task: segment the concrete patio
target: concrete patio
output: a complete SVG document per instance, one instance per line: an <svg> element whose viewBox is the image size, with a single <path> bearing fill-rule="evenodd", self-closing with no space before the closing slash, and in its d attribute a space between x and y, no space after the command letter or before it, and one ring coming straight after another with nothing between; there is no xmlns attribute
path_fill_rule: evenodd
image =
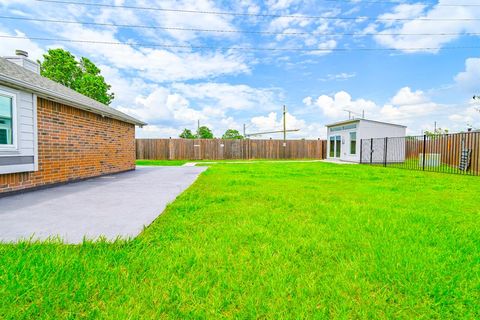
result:
<svg viewBox="0 0 480 320"><path fill-rule="evenodd" d="M207 169L206 167L138 167L135 171L100 177L47 189L0 198L0 242L13 242L23 239L43 240L52 237L59 237L66 243L76 244L81 243L84 238L93 239L103 236L110 240L120 237L124 238L135 237L161 214L165 207L194 182L200 173Z"/></svg>

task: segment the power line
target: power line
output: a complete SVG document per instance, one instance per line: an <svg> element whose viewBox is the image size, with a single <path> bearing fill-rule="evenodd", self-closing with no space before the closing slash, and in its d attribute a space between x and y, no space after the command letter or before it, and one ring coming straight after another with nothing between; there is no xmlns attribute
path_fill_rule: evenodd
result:
<svg viewBox="0 0 480 320"><path fill-rule="evenodd" d="M216 15L243 16L263 17L270 18L286 18L309 19L340 20L360 20L365 21L369 20L380 21L442 21L480 21L480 18L440 18L436 19L432 18L382 18L364 17L360 16L356 17L342 17L324 16L302 15L298 14L292 15L270 14L236 12L216 11L194 10L152 7L106 4L96 3L74 2L59 0L35 0L33 1L41 2L61 4L75 5L99 7L114 8L144 10L170 12L181 13L203 14Z"/></svg>
<svg viewBox="0 0 480 320"><path fill-rule="evenodd" d="M480 33L471 33L467 32L463 33L377 33L342 33L344 32L337 33L303 32L281 32L267 31L245 30L231 30L213 29L191 28L173 27L153 25L141 25L123 24L105 23L87 22L83 21L61 20L44 19L23 17L1 16L0 19L11 20L18 20L36 22L56 23L63 24L91 25L108 27L131 28L156 29L175 31L183 31L221 33L257 34L274 35L283 35L292 36L301 35L324 36L450 36L473 35L480 35Z"/></svg>
<svg viewBox="0 0 480 320"><path fill-rule="evenodd" d="M461 46L439 47L416 47L394 48L363 48L359 47L355 48L300 48L302 47L282 48L256 47L232 47L210 46L184 45L175 45L151 43L129 42L98 41L70 39L47 38L39 37L15 36L10 36L0 35L0 38L9 39L17 39L43 41L77 43L97 44L106 45L121 45L139 47L149 47L172 48L195 49L233 50L244 51L268 51L272 52L279 51L302 52L346 52L363 51L367 52L372 51L423 51L446 50L479 49L480 49L480 46Z"/></svg>
<svg viewBox="0 0 480 320"><path fill-rule="evenodd" d="M369 0L363 0L359 2L355 2L351 0L322 0L324 1L341 3L345 3L354 5L365 4L363 3L372 4L381 4L400 5L404 4L409 5L414 5L419 3L411 3L399 1L385 1L377 0L379 1ZM445 7L480 7L480 3L476 4L470 4L440 3L436 3L430 2L428 3L420 3L423 4L432 6Z"/></svg>

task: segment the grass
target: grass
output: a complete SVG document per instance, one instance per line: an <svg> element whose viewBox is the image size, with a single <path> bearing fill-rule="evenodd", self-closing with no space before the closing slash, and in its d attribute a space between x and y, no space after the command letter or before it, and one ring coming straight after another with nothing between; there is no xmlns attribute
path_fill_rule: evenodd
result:
<svg viewBox="0 0 480 320"><path fill-rule="evenodd" d="M274 162L305 161L316 161L311 159L270 159L261 159L241 160L228 159L226 160L136 160L136 165L149 166L181 166L187 163L204 163L208 164L215 163L235 163L242 162L248 163L269 162Z"/></svg>
<svg viewBox="0 0 480 320"><path fill-rule="evenodd" d="M136 165L145 166L181 166L188 162L189 161L183 160L136 160Z"/></svg>
<svg viewBox="0 0 480 320"><path fill-rule="evenodd" d="M457 163L457 165L453 165L442 162L435 166L429 165L428 160L425 164L424 169L422 163L418 158L410 158L402 162L396 163L388 163L387 166L393 168L397 168L411 170L419 170L433 172L448 173L452 174L473 175L480 175L476 166L470 165L467 171L462 171ZM373 164L379 166L383 166L383 163Z"/></svg>
<svg viewBox="0 0 480 320"><path fill-rule="evenodd" d="M321 319L340 318L400 318L474 319L480 317L480 210L479 204L480 178L363 166L343 166L321 163L260 163L249 165L213 165L136 239L129 241L86 243L76 246L53 243L24 243L0 246L0 318L9 319L49 318L54 319L87 318L117 319L160 318L182 319L219 318Z"/></svg>

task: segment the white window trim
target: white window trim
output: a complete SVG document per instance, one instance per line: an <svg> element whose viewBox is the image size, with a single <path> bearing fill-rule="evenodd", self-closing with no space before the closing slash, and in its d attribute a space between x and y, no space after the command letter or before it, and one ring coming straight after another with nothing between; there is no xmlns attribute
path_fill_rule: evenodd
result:
<svg viewBox="0 0 480 320"><path fill-rule="evenodd" d="M38 107L37 102L38 104L38 98L36 94L32 94L33 102L33 122L34 138L34 171L38 171L39 169L38 148L38 117L37 113Z"/></svg>
<svg viewBox="0 0 480 320"><path fill-rule="evenodd" d="M0 151L18 151L18 111L17 113L18 107L17 102L18 92L14 90L7 90L0 88L0 95L7 97L12 99L12 121L13 127L12 125L13 144L7 145L0 145Z"/></svg>
<svg viewBox="0 0 480 320"><path fill-rule="evenodd" d="M357 155L358 142L357 135L357 131L350 131L349 134L349 138L350 142L349 149L350 155ZM350 152L352 151L351 148L351 142L354 141L355 141L355 151L354 153ZM355 140L352 140L351 138L351 134L354 133L355 133Z"/></svg>

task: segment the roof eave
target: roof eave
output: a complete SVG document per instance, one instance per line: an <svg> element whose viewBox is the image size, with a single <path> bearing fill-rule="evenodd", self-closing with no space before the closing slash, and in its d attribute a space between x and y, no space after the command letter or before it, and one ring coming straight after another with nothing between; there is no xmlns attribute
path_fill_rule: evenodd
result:
<svg viewBox="0 0 480 320"><path fill-rule="evenodd" d="M407 128L407 126L398 124L385 122L367 119L350 119L352 120L347 120L334 123L326 125L327 128L330 127L346 124L356 122L365 121L370 122L377 123L394 126L405 128Z"/></svg>
<svg viewBox="0 0 480 320"><path fill-rule="evenodd" d="M8 84L13 85L19 88L28 90L44 98L66 104L79 109L97 114L121 121L142 127L148 124L142 121L132 118L124 118L108 112L102 112L90 106L85 105L77 102L60 93L47 89L36 86L27 82L10 77L0 73L0 82L2 81Z"/></svg>
<svg viewBox="0 0 480 320"><path fill-rule="evenodd" d="M334 123L326 125L326 127L330 127L340 125L349 123L358 122L363 119L350 119L352 120L347 120Z"/></svg>

